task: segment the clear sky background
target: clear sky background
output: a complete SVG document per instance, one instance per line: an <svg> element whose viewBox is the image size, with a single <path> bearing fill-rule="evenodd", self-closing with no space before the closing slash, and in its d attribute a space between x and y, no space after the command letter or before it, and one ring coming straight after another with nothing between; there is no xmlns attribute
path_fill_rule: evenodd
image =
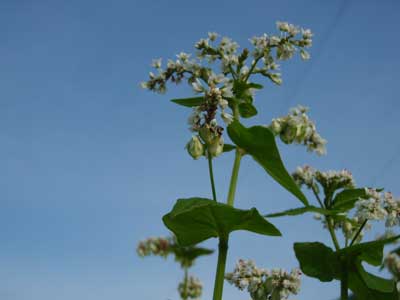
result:
<svg viewBox="0 0 400 300"><path fill-rule="evenodd" d="M319 158L300 147L278 144L288 170L307 163L324 170L347 168L352 171L358 185L383 187L400 196L398 169L400 165L399 112L400 40L400 2L395 0L275 1L160 1L117 0L113 1L0 0L0 300L135 299L156 300L177 299L176 286L182 275L174 261L155 258L139 259L135 252L136 242L149 236L168 235L160 219L179 197L210 196L206 160L193 161L185 152L184 146L191 135L186 124L189 111L168 102L170 98L190 95L190 88L170 88L168 95L155 95L139 88L139 82L146 79L152 58L169 58L181 51L191 52L196 41L212 30L229 36L245 46L251 36L275 31L275 20L287 21L313 30L315 34L311 61L305 63L298 58L282 64L284 84L280 88L266 83L267 89L257 94L258 117L246 124L269 123L272 118L285 114L290 106L301 104L311 107L310 113L321 133L328 141L328 156ZM324 241L329 244L328 235L311 215L285 219L273 220L284 234L284 238L272 238L239 232L232 234L227 270L232 270L237 258L254 258L259 266L292 268L298 265L291 247L294 241ZM301 203L273 181L249 158L245 158L240 172L236 206L243 208L257 207L263 212L273 212L297 206ZM339 292L336 283L321 284L316 280L305 277L298 300L333 299ZM204 299L211 299L216 255L200 259L193 270L205 283ZM215 162L218 196L223 199L226 195L233 154L227 154ZM237 300L250 297L225 284L225 299ZM216 239L204 244L215 248Z"/></svg>

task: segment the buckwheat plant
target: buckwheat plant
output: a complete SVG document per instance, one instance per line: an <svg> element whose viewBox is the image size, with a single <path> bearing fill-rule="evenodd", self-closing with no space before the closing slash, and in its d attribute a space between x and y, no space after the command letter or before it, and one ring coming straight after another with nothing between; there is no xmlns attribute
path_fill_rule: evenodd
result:
<svg viewBox="0 0 400 300"><path fill-rule="evenodd" d="M222 300L224 279L241 290L246 290L253 300L282 300L299 293L300 287L300 270L294 269L290 272L279 269L268 270L259 268L250 260L239 260L233 272L227 274L225 269L228 253L229 238L233 231L244 230L268 236L281 236L281 232L266 218L310 212L318 213L334 242L335 251L319 243L296 243L294 248L303 273L324 281L339 279L343 285L341 299L348 300L348 287L352 290L358 299L395 299L396 293L393 282L375 276L366 272L361 265L363 261L376 265L381 264L383 245L393 241L396 237L361 244L362 233L372 221L386 219L387 226L398 225L397 215L399 208L398 203L378 190L357 188L350 173L346 170L337 172L319 172L310 167L299 168L292 176L285 167L276 144L277 137L286 144L304 145L308 151L321 155L326 153L326 140L318 133L315 122L308 117L309 109L302 106L295 107L285 116L275 118L260 125L247 127L242 124L243 120L255 116L258 112L255 99L256 92L264 87L259 80L276 85L283 84L278 63L293 58L297 52L304 61L310 58L307 48L311 47L313 35L309 29L303 29L285 22L277 22L278 34L256 36L250 39L250 47L241 49L238 44L229 38L220 36L216 33L209 33L207 38L201 39L195 44L196 55L180 52L175 59L163 63L162 59L155 59L152 64L156 71L149 73L149 79L141 84L143 88L159 93L166 93L168 83L187 83L193 90L194 96L180 99L171 99L174 103L188 108L188 126L191 133L186 144L186 150L193 159L199 160L204 158L208 164L211 198L195 197L177 200L171 211L162 217L165 226L176 236L176 240L168 240L167 247L157 239L140 243L138 247L139 255L155 255L167 256L178 249L198 249L197 244L211 238L218 238L218 258L215 273L213 300ZM301 202L302 207L276 214L262 215L256 208L238 209L234 207L235 195L241 161L244 156L250 156L272 178ZM226 200L218 197L213 174L213 160L232 151L234 155L232 171ZM198 298L201 285L196 279L188 276L185 268L185 283L179 285L178 290L182 299ZM301 190L302 186L309 188L315 195L319 206L311 205ZM340 228L345 234L345 246L341 249L335 231ZM348 212L354 208L355 212L350 216ZM233 143L226 143L228 139Z"/></svg>
<svg viewBox="0 0 400 300"><path fill-rule="evenodd" d="M178 286L178 291L182 300L194 299L192 300L200 299L202 292L202 284L199 279L189 274L189 270L193 265L197 258L204 255L209 255L213 253L213 250L194 246L183 247L176 243L176 237L153 237L139 242L136 250L138 255L141 257L152 256L159 256L165 258L171 255L173 255L176 261L184 271L184 277Z"/></svg>
<svg viewBox="0 0 400 300"><path fill-rule="evenodd" d="M328 231L333 242L334 250L321 243L295 243L294 249L302 270L306 275L317 278L321 281L341 280L341 299L348 299L348 289L350 288L357 299L398 299L398 292L393 283L399 280L398 268L400 264L395 250L389 253L385 259L384 264L392 275L394 280L389 280L378 277L366 271L361 263L365 262L377 267L382 264L384 244L394 243L398 238L391 229L399 224L400 218L400 200L394 198L392 194L387 192L383 193L381 189L365 188L357 188L352 175L348 170L321 172L307 165L302 167L298 167L292 175L298 186L307 188L314 194L317 206L310 205L273 214L267 215L267 217L275 217L302 214L308 212L316 213L315 218L321 221L323 225ZM388 231L374 241L362 243L365 231L371 228L372 224L378 221L385 221L385 225ZM342 240L344 245L340 245L340 240L336 234L339 229L342 233Z"/></svg>

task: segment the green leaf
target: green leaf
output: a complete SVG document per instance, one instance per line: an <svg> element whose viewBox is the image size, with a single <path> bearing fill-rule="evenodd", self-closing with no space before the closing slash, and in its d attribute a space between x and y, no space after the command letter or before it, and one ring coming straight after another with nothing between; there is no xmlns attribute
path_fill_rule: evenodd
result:
<svg viewBox="0 0 400 300"><path fill-rule="evenodd" d="M296 208L276 213L268 214L264 216L267 217L271 217L292 216L300 215L306 213L311 212L318 213L324 215L333 215L337 213L337 211L335 211L324 209L314 206L306 206L304 207Z"/></svg>
<svg viewBox="0 0 400 300"><path fill-rule="evenodd" d="M338 273L340 269L340 262L335 253L332 249L319 242L313 242L311 243L295 243L294 248L295 254L300 264L301 270L308 276L316 278L323 282L331 281L339 276Z"/></svg>
<svg viewBox="0 0 400 300"><path fill-rule="evenodd" d="M393 238L382 241L377 241L360 244L342 249L336 252L330 248L321 243L295 243L294 248L296 256L300 264L301 269L306 275L317 278L321 281L330 281L334 279L341 280L344 271L348 279L348 285L355 295L355 299L362 300L398 300L394 281L378 277L365 271L362 265L362 261L364 260L375 265L380 257L380 261L383 254L383 245L393 241ZM377 254L378 250L380 250L380 254ZM367 254L370 250L372 253Z"/></svg>
<svg viewBox="0 0 400 300"><path fill-rule="evenodd" d="M383 258L383 249L385 244L388 244L393 242L400 238L400 235L394 237L386 239L373 241L369 242L361 243L348 247L342 249L338 251L338 255L342 257L346 257L347 259L352 258L358 258L362 261L364 261L374 266L378 266L381 265Z"/></svg>
<svg viewBox="0 0 400 300"><path fill-rule="evenodd" d="M366 195L365 189L361 188L359 189L348 189L344 190L336 195L334 199L332 204L332 208L337 210L346 211L352 209L357 201L358 201L360 197L365 197Z"/></svg>
<svg viewBox="0 0 400 300"><path fill-rule="evenodd" d="M184 98L176 99L172 99L171 101L179 105L187 107L194 107L199 106L203 104L205 100L204 96L200 97Z"/></svg>
<svg viewBox="0 0 400 300"><path fill-rule="evenodd" d="M244 103L240 103L238 107L239 109L240 116L244 118L249 118L254 116L258 113L255 107L250 103L242 102Z"/></svg>
<svg viewBox="0 0 400 300"><path fill-rule="evenodd" d="M278 148L277 148L274 135L268 128L260 126L256 126L248 128L244 127L241 123L235 120L228 127L228 133L232 141L238 146L243 149L253 157L265 170L269 175L306 205L308 205L308 201L286 169L281 159Z"/></svg>
<svg viewBox="0 0 400 300"><path fill-rule="evenodd" d="M224 144L223 148L223 152L229 152L236 149L236 146L229 144Z"/></svg>
<svg viewBox="0 0 400 300"><path fill-rule="evenodd" d="M176 246L172 248L174 252L177 257L182 260L194 261L198 257L206 255L210 255L214 253L214 250L205 248L191 246L187 247Z"/></svg>
<svg viewBox="0 0 400 300"><path fill-rule="evenodd" d="M356 262L349 266L348 277L349 288L353 291L356 297L355 299L364 300L398 300L398 295L396 290L394 281L378 277L369 273L365 271L360 262Z"/></svg>
<svg viewBox="0 0 400 300"><path fill-rule="evenodd" d="M237 230L245 230L264 235L279 236L281 235L280 231L273 225L264 219L255 208L248 210L237 209L227 205L209 199L201 198L191 198L187 199L178 199L171 212L167 214L163 217L163 221L167 228L171 230L176 235L178 242L181 246L188 246L196 244L212 237L219 237L226 240L231 232Z"/></svg>
<svg viewBox="0 0 400 300"><path fill-rule="evenodd" d="M247 86L249 88L259 89L263 89L264 88L263 85L256 83L248 83Z"/></svg>

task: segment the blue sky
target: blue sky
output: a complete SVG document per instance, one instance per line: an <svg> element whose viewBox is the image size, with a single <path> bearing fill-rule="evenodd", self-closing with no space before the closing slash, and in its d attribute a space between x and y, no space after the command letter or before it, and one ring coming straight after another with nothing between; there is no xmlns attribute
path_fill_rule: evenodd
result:
<svg viewBox="0 0 400 300"><path fill-rule="evenodd" d="M167 235L160 219L179 197L210 196L206 161L192 161L183 148L190 135L186 123L189 110L171 104L167 99L189 95L189 88L171 88L167 95L160 96L140 89L139 82L146 79L152 58L173 56L180 51L191 52L196 41L210 30L228 35L244 46L252 35L275 31L275 21L284 20L312 29L315 33L311 62L304 63L298 59L282 64L283 87L269 86L256 96L260 114L247 124L268 123L274 117L285 114L290 106L301 104L311 107L311 114L321 133L328 141L328 156L320 158L306 152L302 147L278 145L288 169L307 163L322 169L349 168L360 186L377 185L400 195L397 172L400 165L399 115L398 87L400 70L398 30L400 26L400 2L392 0L296 1L201 1L111 1L20 1L1 0L0 8L0 298L5 300L124 299L179 299L174 288L182 275L173 261L155 258L139 259L135 253L136 242L148 236ZM296 218L284 218L274 221L284 234L284 239L264 237L240 232L232 234L228 266L231 271L237 258L253 258L260 266L292 268L298 266L292 250L292 242L321 240L329 243L327 235L309 215ZM251 159L245 158L240 172L236 206L243 208L257 207L264 212L273 212L296 206L300 203L274 182ZM315 279L305 278L298 300L333 299L338 292L336 283L320 284ZM199 260L193 271L205 282L204 300L211 298L216 255ZM232 154L217 159L215 167L218 194L222 199L226 194L232 159ZM238 300L249 298L226 284L226 299ZM204 244L215 248L216 240Z"/></svg>

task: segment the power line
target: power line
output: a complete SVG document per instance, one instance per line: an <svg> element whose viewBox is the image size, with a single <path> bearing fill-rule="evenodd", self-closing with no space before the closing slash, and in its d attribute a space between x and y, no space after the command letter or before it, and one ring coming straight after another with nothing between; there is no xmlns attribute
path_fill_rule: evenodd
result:
<svg viewBox="0 0 400 300"><path fill-rule="evenodd" d="M306 69L304 73L304 76L300 76L299 80L296 81L296 85L291 90L286 98L287 100L283 102L282 113L286 112L287 108L291 105L292 100L297 96L308 76L312 71L315 63L322 54L329 40L336 28L344 14L347 8L351 1L352 0L343 0L335 16L332 21L328 26L322 36L320 46L315 54L313 54L314 59L313 57L310 61L306 66Z"/></svg>

